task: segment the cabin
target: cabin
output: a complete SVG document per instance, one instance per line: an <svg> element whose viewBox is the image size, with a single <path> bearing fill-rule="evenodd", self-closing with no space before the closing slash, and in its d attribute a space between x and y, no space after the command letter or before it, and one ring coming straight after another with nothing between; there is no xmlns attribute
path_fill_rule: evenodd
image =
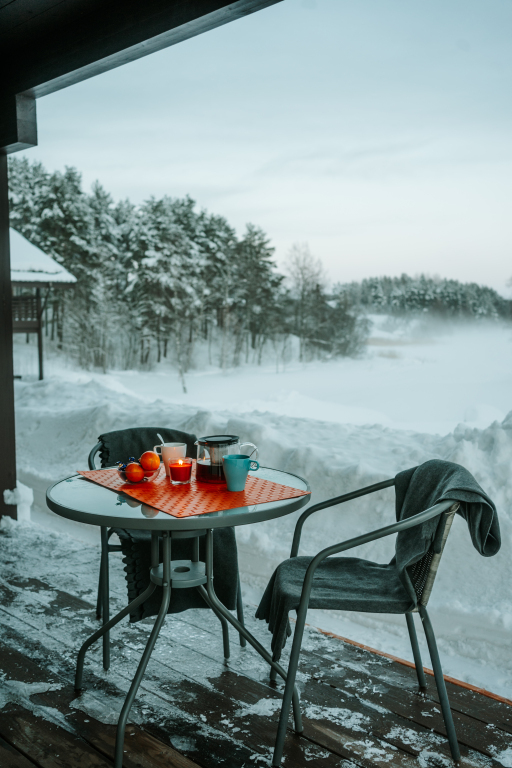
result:
<svg viewBox="0 0 512 768"><path fill-rule="evenodd" d="M38 346L38 356L39 380L43 380L43 331L45 323L48 330L48 313L52 289L70 287L76 282L76 278L54 259L30 242L14 229L10 228L11 273L12 295L12 315L13 333L37 334ZM54 336L55 315L52 310L51 324Z"/></svg>

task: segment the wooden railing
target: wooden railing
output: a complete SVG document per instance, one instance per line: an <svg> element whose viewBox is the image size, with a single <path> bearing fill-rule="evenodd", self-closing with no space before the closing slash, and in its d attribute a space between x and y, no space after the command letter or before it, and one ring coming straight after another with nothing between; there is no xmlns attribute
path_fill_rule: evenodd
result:
<svg viewBox="0 0 512 768"><path fill-rule="evenodd" d="M40 330L41 320L41 302L39 297L35 296L12 296L12 310L13 332L34 332Z"/></svg>

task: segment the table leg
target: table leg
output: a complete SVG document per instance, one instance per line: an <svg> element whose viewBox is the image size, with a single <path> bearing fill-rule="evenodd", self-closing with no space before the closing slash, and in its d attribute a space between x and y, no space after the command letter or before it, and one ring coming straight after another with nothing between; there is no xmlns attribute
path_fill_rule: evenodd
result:
<svg viewBox="0 0 512 768"><path fill-rule="evenodd" d="M213 584L213 529L208 529L206 536L206 562L207 590L202 586L197 587L207 602L209 600L219 613L223 615L235 628L253 647L272 668L286 681L287 675L285 671L281 665L274 661L271 655L231 613L220 601L216 595ZM301 733L303 729L300 707L300 701L296 685L294 685L292 700L294 719L294 728L297 733Z"/></svg>
<svg viewBox="0 0 512 768"><path fill-rule="evenodd" d="M162 584L163 594L161 606L146 646L122 709L118 723L116 739L114 768L122 768L125 730L128 716L160 631L168 611L171 593L170 570L171 566L171 553L169 532L165 530L162 534L163 544L163 580Z"/></svg>
<svg viewBox="0 0 512 768"><path fill-rule="evenodd" d="M240 578L240 576L238 573L237 588L237 601L236 599L237 617L238 621L243 625L245 625L243 607ZM240 634L240 643L241 647L246 647L246 640L244 636Z"/></svg>
<svg viewBox="0 0 512 768"><path fill-rule="evenodd" d="M89 647L123 619L127 615L148 599L152 595L156 588L156 584L150 583L148 588L123 609L88 638L83 644L80 649L77 660L77 665L75 677L75 689L78 693L82 687L83 668L85 659L85 655ZM159 563L158 532L152 533L151 551L152 567L157 567Z"/></svg>
<svg viewBox="0 0 512 768"><path fill-rule="evenodd" d="M109 572L108 531L106 527L101 527L101 542L100 595L102 614L102 623L104 627L108 623L110 617L109 602ZM110 665L110 634L107 629L103 635L103 668L107 671Z"/></svg>
<svg viewBox="0 0 512 768"><path fill-rule="evenodd" d="M201 586L197 588L202 597L210 608L220 620L222 628L223 638L224 658L227 660L230 656L230 649L229 636L228 623L222 614L217 611L215 606L210 599L204 587Z"/></svg>
<svg viewBox="0 0 512 768"><path fill-rule="evenodd" d="M221 623L223 638L224 658L229 660L230 654L229 634L227 622L223 616L219 614L207 596L200 592L201 595L209 607L218 617ZM196 537L193 541L193 545L192 562L196 563L199 562L199 537Z"/></svg>

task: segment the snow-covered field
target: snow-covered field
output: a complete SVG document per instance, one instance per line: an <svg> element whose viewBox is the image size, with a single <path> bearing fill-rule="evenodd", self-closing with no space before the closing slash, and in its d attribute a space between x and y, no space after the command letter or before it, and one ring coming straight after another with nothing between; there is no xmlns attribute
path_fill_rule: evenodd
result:
<svg viewBox="0 0 512 768"><path fill-rule="evenodd" d="M259 445L261 462L308 477L315 502L395 475L399 471L436 456L466 465L497 504L503 536L502 551L494 558L484 559L473 550L464 521L457 519L446 550L430 606L446 673L512 699L512 560L509 553L512 540L512 412L512 344L512 327L496 324L450 325L400 324L377 316L367 353L362 359L300 365L295 363L276 373L276 362L223 372L211 367L187 374L188 395L184 395L176 373L165 364L151 372L86 373L50 353L43 383L26 374L35 373L35 349L20 336L16 338L15 369L25 377L16 384L19 479L36 492L32 521L96 541L98 531L64 521L44 510L44 490L49 483L86 466L88 452L101 432L137 425L174 426L200 435L228 431ZM317 514L305 527L301 552L311 554L328 545L394 520L393 490ZM238 529L245 601L254 605L275 565L288 555L296 516ZM310 623L405 658L412 658L403 617L312 612ZM367 546L354 554L380 561L390 560L394 543L386 540ZM424 660L428 665L428 654L423 643Z"/></svg>

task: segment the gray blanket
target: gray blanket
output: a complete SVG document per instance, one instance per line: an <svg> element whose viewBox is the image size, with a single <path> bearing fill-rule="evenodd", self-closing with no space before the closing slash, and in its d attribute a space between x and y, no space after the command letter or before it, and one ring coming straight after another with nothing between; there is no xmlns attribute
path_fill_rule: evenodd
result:
<svg viewBox="0 0 512 768"><path fill-rule="evenodd" d="M438 460L431 460L419 466L400 473L395 477L396 507L396 520L404 520L442 501L451 500L460 502L458 513L466 520L473 545L480 554L487 557L495 555L499 551L501 544L499 524L495 505L471 474L460 465L450 462ZM440 543L439 528L440 518L434 518L425 523L398 534L396 542L396 555L392 562L396 565L399 577L411 597L413 606L417 605L416 595L409 574L410 567L423 557L431 546L437 552Z"/></svg>
<svg viewBox="0 0 512 768"><path fill-rule="evenodd" d="M324 561L315 572L309 607L314 609L353 610L365 612L404 613L413 609L418 601L407 570L427 553L432 545L436 548L439 543L436 538L440 516L428 522L398 534L396 542L396 555L389 564L380 564L352 557L331 557ZM456 464L434 460L398 474L395 479L397 520L405 519L426 509L443 500L460 501L459 513L466 519L474 547L484 556L494 555L500 549L500 532L495 506L468 471ZM266 620L272 633L272 649L278 658L287 636L291 633L288 617L290 610L298 610L304 577L312 557L298 557L281 562L271 578L256 612L256 618Z"/></svg>

